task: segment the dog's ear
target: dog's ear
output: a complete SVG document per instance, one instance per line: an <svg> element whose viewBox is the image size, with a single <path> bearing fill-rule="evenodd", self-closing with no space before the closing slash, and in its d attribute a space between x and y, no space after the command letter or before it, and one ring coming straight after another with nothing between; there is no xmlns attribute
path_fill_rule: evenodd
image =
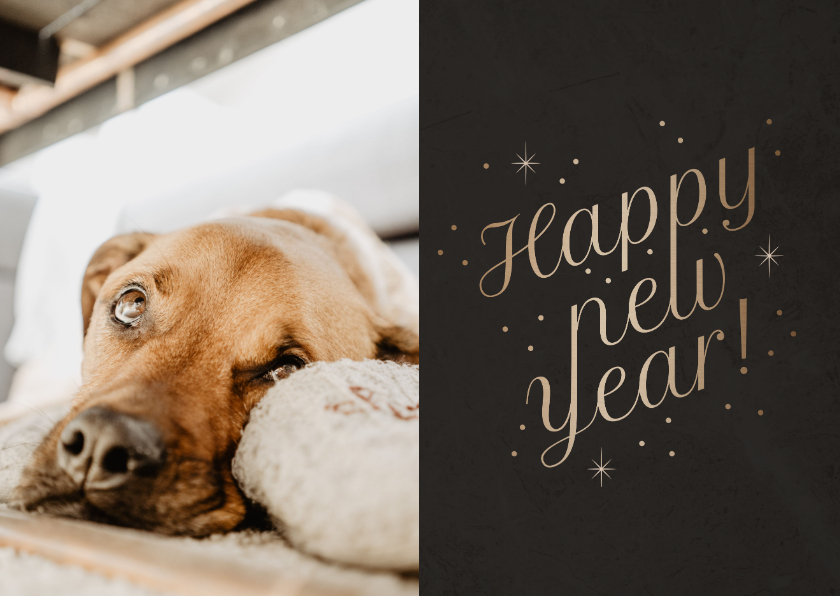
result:
<svg viewBox="0 0 840 596"><path fill-rule="evenodd" d="M377 359L386 360L391 360L399 363L414 364L419 364L419 336L414 332L404 327L390 325L392 326L380 326L376 329L379 336L377 343Z"/></svg>
<svg viewBox="0 0 840 596"><path fill-rule="evenodd" d="M112 238L100 246L94 254L87 267L83 281L81 298L84 334L86 334L97 297L105 281L111 272L130 261L142 252L151 240L151 236L143 232L137 232Z"/></svg>

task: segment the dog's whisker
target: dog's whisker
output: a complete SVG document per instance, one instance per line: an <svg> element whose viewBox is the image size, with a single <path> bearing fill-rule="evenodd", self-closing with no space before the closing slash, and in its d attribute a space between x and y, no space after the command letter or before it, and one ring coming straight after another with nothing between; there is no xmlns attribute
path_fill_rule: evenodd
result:
<svg viewBox="0 0 840 596"><path fill-rule="evenodd" d="M50 418L43 410L36 405L31 405L24 403L20 404L28 408L34 412L39 414L46 418L50 423L55 424L55 421Z"/></svg>
<svg viewBox="0 0 840 596"><path fill-rule="evenodd" d="M4 451L4 450L22 446L27 445L38 444L41 442L36 441L34 442L27 442L5 447L0 448L0 451Z"/></svg>

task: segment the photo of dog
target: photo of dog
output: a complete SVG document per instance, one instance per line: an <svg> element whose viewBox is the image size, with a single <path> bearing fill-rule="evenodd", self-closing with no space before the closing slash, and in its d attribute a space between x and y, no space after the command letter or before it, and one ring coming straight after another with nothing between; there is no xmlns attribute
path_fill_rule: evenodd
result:
<svg viewBox="0 0 840 596"><path fill-rule="evenodd" d="M234 529L246 516L246 504L231 475L231 463L238 439L252 409L271 386L312 362L378 358L419 364L419 329L393 321L412 317L377 293L377 280L354 247L352 237L322 218L294 209L269 209L244 217L218 220L158 237L139 232L109 240L92 257L85 276L81 300L85 330L84 380L70 413L56 425L36 451L10 504L22 509L120 524L164 533L200 536ZM369 230L359 227L357 233L381 251L389 250ZM385 272L400 275L395 266Z"/></svg>
<svg viewBox="0 0 840 596"><path fill-rule="evenodd" d="M25 596L41 594L416 594L419 590L419 3L388 0L163 0L143 4L127 0L0 2L0 410L0 593Z"/></svg>

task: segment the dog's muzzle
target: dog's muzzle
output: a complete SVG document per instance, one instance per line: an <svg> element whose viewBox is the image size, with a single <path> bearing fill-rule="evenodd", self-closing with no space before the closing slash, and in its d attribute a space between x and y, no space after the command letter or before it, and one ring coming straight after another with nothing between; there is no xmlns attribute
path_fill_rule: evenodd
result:
<svg viewBox="0 0 840 596"><path fill-rule="evenodd" d="M166 452L161 435L154 425L144 420L100 406L96 406L83 411L67 424L62 432L57 445L57 463L81 490L88 491L109 491L118 489L131 480L133 484L142 479L153 479L164 463Z"/></svg>

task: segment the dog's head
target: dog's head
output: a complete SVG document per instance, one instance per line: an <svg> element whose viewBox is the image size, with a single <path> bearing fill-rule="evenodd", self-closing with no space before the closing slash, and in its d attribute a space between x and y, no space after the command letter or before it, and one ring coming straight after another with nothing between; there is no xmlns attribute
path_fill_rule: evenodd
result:
<svg viewBox="0 0 840 596"><path fill-rule="evenodd" d="M230 473L232 458L250 411L270 387L310 362L342 359L393 358L416 362L419 358L419 341L415 332L390 325L375 310L372 284L346 244L346 238L323 221L292 211L273 211L257 216L217 221L167 235L130 234L107 241L92 258L83 283L82 308L85 328L83 382L70 413L55 426L34 454L12 499L17 507L176 534L203 535L232 529L244 519L247 506Z"/></svg>

